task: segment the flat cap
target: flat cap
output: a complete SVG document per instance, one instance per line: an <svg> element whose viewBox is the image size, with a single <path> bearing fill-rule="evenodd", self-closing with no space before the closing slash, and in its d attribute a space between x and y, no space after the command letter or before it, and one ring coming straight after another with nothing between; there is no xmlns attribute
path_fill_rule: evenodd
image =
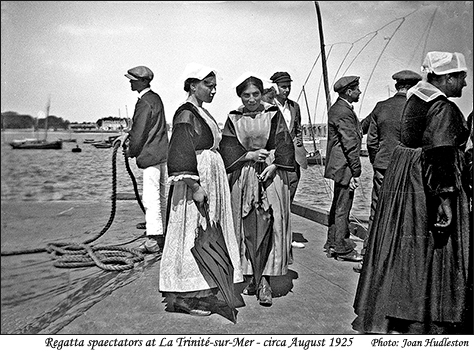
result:
<svg viewBox="0 0 474 356"><path fill-rule="evenodd" d="M289 82L293 81L292 80L290 76L289 73L285 72L275 72L270 78L270 80L274 83Z"/></svg>
<svg viewBox="0 0 474 356"><path fill-rule="evenodd" d="M125 76L130 79L133 80L147 79L151 81L153 79L154 75L153 73L148 67L144 66L138 66L128 70L126 75Z"/></svg>
<svg viewBox="0 0 474 356"><path fill-rule="evenodd" d="M339 93L342 92L351 86L358 85L360 77L358 76L345 76L336 81L334 85L334 91Z"/></svg>
<svg viewBox="0 0 474 356"><path fill-rule="evenodd" d="M421 75L413 71L409 70L402 70L392 75L392 79L393 79L399 83L413 83L415 84L422 79Z"/></svg>

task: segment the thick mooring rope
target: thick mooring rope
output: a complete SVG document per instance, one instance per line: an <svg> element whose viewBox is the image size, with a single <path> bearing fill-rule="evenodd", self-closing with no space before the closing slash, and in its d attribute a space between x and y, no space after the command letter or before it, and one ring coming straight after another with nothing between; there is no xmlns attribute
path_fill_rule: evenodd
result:
<svg viewBox="0 0 474 356"><path fill-rule="evenodd" d="M44 252L47 252L55 259L54 266L61 268L70 268L96 266L108 271L120 271L132 269L135 263L144 260L143 254L136 249L117 246L90 246L89 244L95 241L103 235L111 226L115 216L116 210L116 184L117 186L116 159L117 151L122 141L118 138L114 143L113 147L112 162L112 195L111 199L112 203L111 213L108 222L100 232L95 236L81 243L48 243L46 248L41 248L26 250L1 252L1 256L6 256ZM125 158L128 173L132 179L136 196L140 206L144 211L133 174L128 164L128 157Z"/></svg>

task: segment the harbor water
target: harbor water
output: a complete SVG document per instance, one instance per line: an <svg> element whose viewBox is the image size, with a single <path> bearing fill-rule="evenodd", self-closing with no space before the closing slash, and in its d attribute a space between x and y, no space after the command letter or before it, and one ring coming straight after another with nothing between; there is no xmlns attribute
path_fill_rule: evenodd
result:
<svg viewBox="0 0 474 356"><path fill-rule="evenodd" d="M38 201L86 201L109 200L112 192L112 148L104 149L97 148L90 144L86 144L83 140L104 140L118 133L84 133L48 132L48 140L63 139L76 139L76 142L64 142L61 150L22 150L12 149L8 143L15 139L34 138L36 133L29 131L11 131L7 130L2 132L1 141L1 200ZM303 169L295 200L311 207L329 210L332 197L332 186L330 181L324 178L324 167L320 165L310 165L307 169ZM361 157L362 166L361 186L356 190L352 214L354 218L366 219L370 210L370 200L372 184L372 170L368 157ZM121 148L116 154L117 180L117 193L134 194L131 178L127 172ZM141 193L142 171L136 167L135 160L131 159L129 163ZM312 143L304 142L308 151L313 151ZM81 152L71 152L77 145L81 148Z"/></svg>

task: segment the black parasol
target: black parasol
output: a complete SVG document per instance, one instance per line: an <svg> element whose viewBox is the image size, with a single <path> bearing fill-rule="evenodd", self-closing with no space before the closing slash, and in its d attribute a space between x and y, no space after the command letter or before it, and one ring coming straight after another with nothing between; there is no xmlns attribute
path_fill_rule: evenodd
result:
<svg viewBox="0 0 474 356"><path fill-rule="evenodd" d="M220 223L211 223L209 217L207 209L206 214L207 226L206 231L199 225L194 246L191 251L197 263L204 275L208 275L216 284L230 310L230 314L228 317L232 322L236 323L236 319L237 311L235 307L235 295L233 278L234 272L234 268L227 248Z"/></svg>
<svg viewBox="0 0 474 356"><path fill-rule="evenodd" d="M253 205L252 209L247 216L243 218L244 239L246 248L246 257L251 261L255 282L258 289L268 257L272 247L273 217L272 209L269 207L266 211L263 206L262 197L264 190L264 182L259 182L259 193L257 201ZM262 170L263 170L263 167L258 167Z"/></svg>

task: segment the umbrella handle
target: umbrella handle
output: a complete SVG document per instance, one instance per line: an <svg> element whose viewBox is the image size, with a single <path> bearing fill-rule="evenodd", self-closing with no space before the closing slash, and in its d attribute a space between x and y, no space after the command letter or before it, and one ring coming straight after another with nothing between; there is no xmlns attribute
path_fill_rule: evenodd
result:
<svg viewBox="0 0 474 356"><path fill-rule="evenodd" d="M209 227L210 225L209 209L209 205L207 201L204 204L204 214L205 212L204 216Z"/></svg>

